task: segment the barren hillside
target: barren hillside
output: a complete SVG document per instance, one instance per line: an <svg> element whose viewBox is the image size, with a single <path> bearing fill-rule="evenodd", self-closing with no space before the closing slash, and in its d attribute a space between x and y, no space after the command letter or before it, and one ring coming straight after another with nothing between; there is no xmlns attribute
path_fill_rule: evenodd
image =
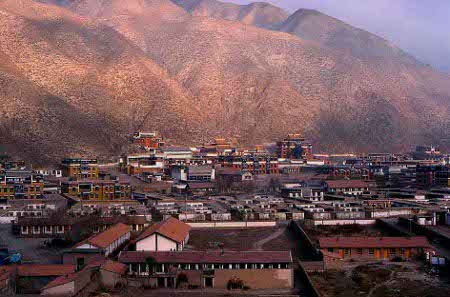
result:
<svg viewBox="0 0 450 297"><path fill-rule="evenodd" d="M378 55L378 48L368 57L328 43L334 31L327 27L327 37L301 36L286 27L292 17L283 23L287 33L259 28L241 18L212 17L193 13L184 0L183 8L170 0L96 0L52 1L53 5L38 3L32 0L0 0L0 64L0 82L10 88L1 90L0 98L7 103L0 108L9 116L1 119L3 128L0 132L11 140L10 151L47 160L56 160L68 153L110 155L126 149L127 135L136 129L158 129L167 137L184 143L201 142L216 136L235 137L245 143L272 141L290 131L301 131L313 139L316 148L337 151L398 150L422 143L442 144L449 137L450 81L448 77L406 58L401 51L396 54ZM376 44L387 42L380 38Z"/></svg>

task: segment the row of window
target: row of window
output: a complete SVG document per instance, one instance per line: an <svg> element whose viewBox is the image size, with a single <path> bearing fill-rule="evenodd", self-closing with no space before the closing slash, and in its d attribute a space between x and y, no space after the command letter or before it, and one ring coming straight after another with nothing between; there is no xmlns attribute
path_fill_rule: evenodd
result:
<svg viewBox="0 0 450 297"><path fill-rule="evenodd" d="M152 267L153 272L160 273L171 271L171 268L174 268L182 270L218 270L247 269L289 269L291 265L287 264L250 264L243 263L239 264L174 264L157 264ZM129 269L130 273L137 273L144 274L149 273L150 269L149 265L141 263L143 264L129 264Z"/></svg>
<svg viewBox="0 0 450 297"><path fill-rule="evenodd" d="M366 253L369 255L374 255L376 249L372 248L366 249L359 248L357 249L353 249L356 250L356 255L363 255L364 250L366 250ZM389 250L389 254L392 255L396 255L397 253L397 249L393 248L391 248L387 250ZM337 253L342 250L342 249L338 249L328 248L328 252L335 253ZM346 248L347 249L343 249L344 253L346 255L351 255L352 253L352 249ZM404 255L406 250L405 248L399 248L398 250L398 254L400 255ZM377 249L380 250L382 249Z"/></svg>
<svg viewBox="0 0 450 297"><path fill-rule="evenodd" d="M21 229L21 233L24 234L29 234L30 231L32 235L33 234L41 234L41 230L42 230L44 234L63 233L64 233L65 229L65 226L43 226L45 227L37 226L31 226L33 227L26 226L22 226Z"/></svg>

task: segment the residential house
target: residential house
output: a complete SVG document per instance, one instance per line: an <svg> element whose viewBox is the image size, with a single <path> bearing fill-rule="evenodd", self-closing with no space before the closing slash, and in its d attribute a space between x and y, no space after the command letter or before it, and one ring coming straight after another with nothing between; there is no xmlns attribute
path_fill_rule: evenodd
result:
<svg viewBox="0 0 450 297"><path fill-rule="evenodd" d="M42 175L32 173L31 171L19 170L7 170L0 174L0 200L3 199L13 200L16 199L41 199L43 194L44 184Z"/></svg>
<svg viewBox="0 0 450 297"><path fill-rule="evenodd" d="M189 239L189 232L191 228L190 226L174 218L169 218L169 219L153 225L141 234L135 241L137 251L182 251Z"/></svg>
<svg viewBox="0 0 450 297"><path fill-rule="evenodd" d="M83 241L75 246L74 249L83 250L98 250L106 257L111 254L115 252L125 244L130 238L131 234L130 227L122 223L119 223L98 234L96 234Z"/></svg>
<svg viewBox="0 0 450 297"><path fill-rule="evenodd" d="M325 182L325 186L328 193L333 194L356 195L361 195L365 192L369 192L369 186L367 182L360 180L328 180Z"/></svg>
<svg viewBox="0 0 450 297"><path fill-rule="evenodd" d="M62 194L69 196L76 197L83 200L122 200L131 199L131 185L127 182L123 182L116 180L80 180L78 181L73 181L63 182L61 185L61 190Z"/></svg>
<svg viewBox="0 0 450 297"><path fill-rule="evenodd" d="M90 159L72 158L68 158L63 160L61 165L62 169L62 173L64 177L71 177L77 179L97 179L99 174L98 163L98 159Z"/></svg>
<svg viewBox="0 0 450 297"><path fill-rule="evenodd" d="M17 288L17 293L22 294L39 294L41 290L44 286L58 277L72 273L76 270L74 265L55 264L22 264L17 266L17 280L16 284Z"/></svg>

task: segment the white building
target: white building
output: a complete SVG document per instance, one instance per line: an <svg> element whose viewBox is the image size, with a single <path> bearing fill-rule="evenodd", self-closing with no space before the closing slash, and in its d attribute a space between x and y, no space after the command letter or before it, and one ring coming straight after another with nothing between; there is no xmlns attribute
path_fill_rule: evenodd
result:
<svg viewBox="0 0 450 297"><path fill-rule="evenodd" d="M174 218L169 218L169 219L153 225L141 234L135 241L136 247L136 251L182 251L189 239L189 232L191 228L190 226Z"/></svg>
<svg viewBox="0 0 450 297"><path fill-rule="evenodd" d="M116 251L118 249L127 241L130 239L131 232L130 231L130 226L120 223L117 224L98 234L91 236L91 237L75 246L74 249L92 249L101 250L105 257Z"/></svg>

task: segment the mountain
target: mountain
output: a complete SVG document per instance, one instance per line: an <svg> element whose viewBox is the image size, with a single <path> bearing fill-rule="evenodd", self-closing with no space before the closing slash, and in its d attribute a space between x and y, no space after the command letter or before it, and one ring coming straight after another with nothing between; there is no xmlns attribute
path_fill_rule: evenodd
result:
<svg viewBox="0 0 450 297"><path fill-rule="evenodd" d="M413 57L386 40L380 37L363 30L353 27L346 23L326 15L315 10L304 9L300 9L293 14L283 23L275 29L294 34L304 39L314 41L326 47L348 50L356 57L365 58L379 57L387 59L396 58L405 63L419 64L419 62Z"/></svg>
<svg viewBox="0 0 450 297"><path fill-rule="evenodd" d="M180 6L193 15L216 19L220 19L232 21L239 21L246 24L264 28L270 28L284 22L289 16L287 12L279 8L268 3L261 2L257 2L246 5L240 5L213 0L173 0L174 3Z"/></svg>
<svg viewBox="0 0 450 297"><path fill-rule="evenodd" d="M0 137L9 140L8 152L53 162L68 154L96 154L107 157L127 150L127 136L137 129L158 129L171 140L184 144L207 141L216 136L233 137L246 144L273 141L291 131L299 131L312 138L317 149L335 151L387 151L409 149L414 145L424 143L443 144L450 136L450 79L429 67L403 60L400 55L361 57L346 49L338 48L290 33L264 29L238 21L194 15L188 9L168 0L78 0L45 4L30 0L2 0L0 4L0 81L5 86L0 93L1 101L9 103L0 107L0 111L9 115L0 119Z"/></svg>
<svg viewBox="0 0 450 297"><path fill-rule="evenodd" d="M141 126L169 132L171 128L184 130L187 120L195 118L196 111L187 104L187 92L158 65L149 60L144 53L127 39L109 27L75 15L67 10L30 1L5 0L0 2L0 51L2 58L0 63L2 88L1 101L8 103L0 105L2 127L1 136L7 144L7 150L27 157L45 161L55 160L67 154L114 155L127 143L127 135ZM147 125L150 114L152 119L151 124Z"/></svg>

